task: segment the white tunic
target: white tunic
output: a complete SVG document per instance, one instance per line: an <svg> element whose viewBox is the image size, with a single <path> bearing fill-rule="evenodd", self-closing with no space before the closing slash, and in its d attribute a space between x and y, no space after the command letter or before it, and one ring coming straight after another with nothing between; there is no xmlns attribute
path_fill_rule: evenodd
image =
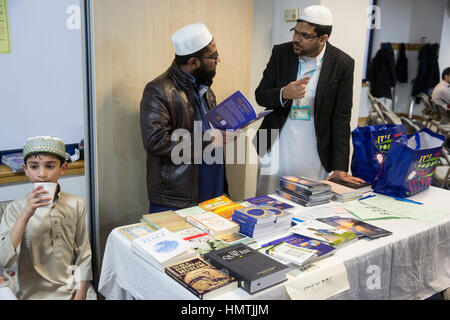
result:
<svg viewBox="0 0 450 320"><path fill-rule="evenodd" d="M303 176L320 180L325 179L328 175L321 163L317 149L317 143L314 124L314 104L317 85L322 65L323 57L325 50L325 45L320 54L316 57L310 58L303 56L299 57L299 68L302 73L297 75L297 80L307 76L311 77L306 88L306 96L300 101L294 100L292 106L310 106L310 120L293 120L290 113L286 122L281 131L280 136L274 143L270 151L263 157L259 159L257 195L265 195L273 193L279 186L279 178L286 175Z"/></svg>

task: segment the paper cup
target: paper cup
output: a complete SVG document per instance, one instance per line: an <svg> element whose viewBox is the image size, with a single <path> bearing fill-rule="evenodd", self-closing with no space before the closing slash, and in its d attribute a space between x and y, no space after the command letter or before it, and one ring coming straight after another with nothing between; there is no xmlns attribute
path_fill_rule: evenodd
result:
<svg viewBox="0 0 450 320"><path fill-rule="evenodd" d="M57 185L57 183L45 182L37 182L33 184L35 188L41 185L43 185L45 190L49 193L47 194L45 193L40 195L40 197L49 197L53 200L50 200L49 205L45 206L42 207L45 208L49 208L52 206L55 193Z"/></svg>

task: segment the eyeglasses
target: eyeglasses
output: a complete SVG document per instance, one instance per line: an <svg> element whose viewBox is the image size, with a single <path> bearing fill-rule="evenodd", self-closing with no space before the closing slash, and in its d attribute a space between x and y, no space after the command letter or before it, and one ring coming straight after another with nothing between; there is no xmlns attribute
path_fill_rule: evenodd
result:
<svg viewBox="0 0 450 320"><path fill-rule="evenodd" d="M313 35L305 33L301 33L299 32L294 28L293 28L289 31L296 37L300 37L306 40L319 37L319 35Z"/></svg>
<svg viewBox="0 0 450 320"><path fill-rule="evenodd" d="M220 59L219 58L219 54L217 53L213 54L215 55L209 56L202 56L201 58L216 60Z"/></svg>

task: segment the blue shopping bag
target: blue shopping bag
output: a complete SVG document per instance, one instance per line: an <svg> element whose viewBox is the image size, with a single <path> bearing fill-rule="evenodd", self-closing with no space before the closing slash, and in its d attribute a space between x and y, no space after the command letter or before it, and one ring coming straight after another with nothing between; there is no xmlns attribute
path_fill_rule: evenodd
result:
<svg viewBox="0 0 450 320"><path fill-rule="evenodd" d="M399 137L392 141L389 151L382 165L381 171L373 186L373 191L390 196L406 198L416 194L428 188L431 184L434 173L438 164L445 139L445 137L434 132L426 128L424 128L412 135Z"/></svg>
<svg viewBox="0 0 450 320"><path fill-rule="evenodd" d="M351 171L352 175L360 178L371 184L373 184L380 171L382 163L389 149L392 140L400 136L406 136L406 129L404 125L385 124L374 126L358 127L352 131L352 139L354 150L351 165Z"/></svg>

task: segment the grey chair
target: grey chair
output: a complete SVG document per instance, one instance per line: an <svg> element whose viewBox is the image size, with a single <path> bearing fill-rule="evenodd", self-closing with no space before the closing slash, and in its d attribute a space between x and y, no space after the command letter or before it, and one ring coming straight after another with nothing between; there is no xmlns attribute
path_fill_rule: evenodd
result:
<svg viewBox="0 0 450 320"><path fill-rule="evenodd" d="M379 125L387 123L385 118L379 106L378 102L379 100L371 95L372 94L368 93L368 98L371 105L368 118L366 121L365 125Z"/></svg>
<svg viewBox="0 0 450 320"><path fill-rule="evenodd" d="M448 112L447 107L432 100L430 100L431 104L436 108L440 115L440 120L438 124L437 125L437 133L444 135L448 141L450 138L450 125L448 121Z"/></svg>
<svg viewBox="0 0 450 320"><path fill-rule="evenodd" d="M440 117L439 112L431 101L427 94L423 93L418 94L418 96L423 102L425 106L425 108L422 112L423 125L426 127L431 129L432 125L433 126L437 127L439 123L438 120Z"/></svg>
<svg viewBox="0 0 450 320"><path fill-rule="evenodd" d="M394 113L389 111L383 111L383 114L387 122L387 123L392 124L402 124L402 122L400 118Z"/></svg>
<svg viewBox="0 0 450 320"><path fill-rule="evenodd" d="M436 170L433 176L433 179L435 183L436 186L437 184L440 188L449 189L450 183L450 157L445 148L443 148L440 160L440 164L436 167Z"/></svg>
<svg viewBox="0 0 450 320"><path fill-rule="evenodd" d="M401 116L400 118L401 122L405 125L406 129L406 132L409 136L409 134L413 134L421 129L420 128L420 127L408 118Z"/></svg>

